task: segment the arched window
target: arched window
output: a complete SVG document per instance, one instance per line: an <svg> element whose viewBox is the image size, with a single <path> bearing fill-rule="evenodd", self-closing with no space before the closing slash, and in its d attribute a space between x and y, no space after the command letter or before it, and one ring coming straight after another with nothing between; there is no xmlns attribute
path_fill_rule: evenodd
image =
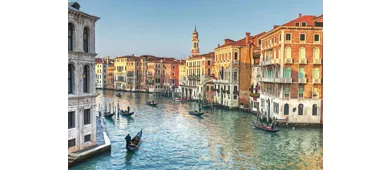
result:
<svg viewBox="0 0 390 170"><path fill-rule="evenodd" d="M88 45L89 47L89 30L86 26L84 29L83 36L83 46L84 52L89 52L88 49L89 51Z"/></svg>
<svg viewBox="0 0 390 170"><path fill-rule="evenodd" d="M299 104L298 109L298 115L303 115L303 104Z"/></svg>
<svg viewBox="0 0 390 170"><path fill-rule="evenodd" d="M304 68L301 67L299 70L299 77L300 79L305 78L305 73Z"/></svg>
<svg viewBox="0 0 390 170"><path fill-rule="evenodd" d="M315 79L319 79L319 69L318 68L314 68L313 73L313 78Z"/></svg>
<svg viewBox="0 0 390 170"><path fill-rule="evenodd" d="M73 24L69 23L68 24L68 50L73 50L73 36L74 28Z"/></svg>
<svg viewBox="0 0 390 170"><path fill-rule="evenodd" d="M289 105L286 103L284 106L284 115L288 115L289 113Z"/></svg>
<svg viewBox="0 0 390 170"><path fill-rule="evenodd" d="M291 58L291 49L292 48L288 47L286 49L285 47L284 56L286 58Z"/></svg>
<svg viewBox="0 0 390 170"><path fill-rule="evenodd" d="M193 48L195 49L197 44L195 41L193 45L194 47Z"/></svg>
<svg viewBox="0 0 390 170"><path fill-rule="evenodd" d="M299 50L299 58L304 58L302 59L306 58L306 51L304 47L301 47Z"/></svg>
<svg viewBox="0 0 390 170"><path fill-rule="evenodd" d="M83 91L84 93L88 93L89 77L89 68L86 64L86 66L84 66L83 73Z"/></svg>
<svg viewBox="0 0 390 170"><path fill-rule="evenodd" d="M285 78L290 78L291 76L291 71L290 67L286 67L285 72Z"/></svg>
<svg viewBox="0 0 390 170"><path fill-rule="evenodd" d="M313 55L315 59L320 59L320 52L319 48L315 47L313 50Z"/></svg>
<svg viewBox="0 0 390 170"><path fill-rule="evenodd" d="M210 75L210 68L208 68L208 75Z"/></svg>
<svg viewBox="0 0 390 170"><path fill-rule="evenodd" d="M74 75L73 77L74 73L74 66L72 64L68 64L68 94L73 93L73 87L74 85L73 86L74 82L73 84L74 80L73 82L74 77L73 79Z"/></svg>
<svg viewBox="0 0 390 170"><path fill-rule="evenodd" d="M312 110L312 115L317 115L317 106L318 105L314 104Z"/></svg>

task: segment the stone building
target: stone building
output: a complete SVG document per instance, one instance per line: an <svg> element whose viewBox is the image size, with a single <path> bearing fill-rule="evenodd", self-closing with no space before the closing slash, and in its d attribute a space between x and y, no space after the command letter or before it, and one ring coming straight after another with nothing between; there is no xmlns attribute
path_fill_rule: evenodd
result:
<svg viewBox="0 0 390 170"><path fill-rule="evenodd" d="M257 40L257 42L261 49L260 64L260 104L260 109L270 117L275 117L283 119L287 118L290 123L322 123L322 77L323 69L322 64L323 38L322 29L323 21L322 16L304 15L299 14L298 18L279 26L274 26L273 29Z"/></svg>
<svg viewBox="0 0 390 170"><path fill-rule="evenodd" d="M95 56L97 55L95 51L95 23L99 18L80 11L80 4L73 2L68 4L68 153L79 151L96 145L96 97L95 70Z"/></svg>
<svg viewBox="0 0 390 170"><path fill-rule="evenodd" d="M96 58L95 61L96 62L95 66L96 82L96 88L99 89L105 89L106 83L106 68L107 66L105 62L102 58Z"/></svg>

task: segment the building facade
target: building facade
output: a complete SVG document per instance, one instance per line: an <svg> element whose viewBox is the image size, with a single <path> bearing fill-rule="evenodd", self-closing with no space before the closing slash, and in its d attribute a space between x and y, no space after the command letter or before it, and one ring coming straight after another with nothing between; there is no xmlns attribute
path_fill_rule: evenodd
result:
<svg viewBox="0 0 390 170"><path fill-rule="evenodd" d="M96 82L96 88L101 89L105 89L106 83L106 68L107 66L105 62L102 58L96 58L95 61L96 62L95 66Z"/></svg>
<svg viewBox="0 0 390 170"><path fill-rule="evenodd" d="M119 57L115 58L114 67L114 78L115 76L114 85L116 90L126 90L128 85L126 80L127 78L126 65L127 67L127 56L121 56L123 57Z"/></svg>
<svg viewBox="0 0 390 170"><path fill-rule="evenodd" d="M261 46L260 67L260 73L261 77L260 82L260 108L266 116L284 119L288 118L288 122L297 123L322 123L322 75L323 71L322 62L322 53L323 49L322 34L322 24L323 26L322 16L315 16L307 15L303 16L299 14L298 18L280 26L276 26L259 39L257 43Z"/></svg>
<svg viewBox="0 0 390 170"><path fill-rule="evenodd" d="M95 56L97 55L95 51L95 23L99 18L80 11L80 4L73 2L68 4L68 153L79 151L96 145L96 102L95 65Z"/></svg>
<svg viewBox="0 0 390 170"><path fill-rule="evenodd" d="M114 61L113 59L109 59L109 57L107 57L106 56L105 61L107 64L106 79L105 83L106 81L106 89L115 89L114 84L114 79L115 81L114 74Z"/></svg>

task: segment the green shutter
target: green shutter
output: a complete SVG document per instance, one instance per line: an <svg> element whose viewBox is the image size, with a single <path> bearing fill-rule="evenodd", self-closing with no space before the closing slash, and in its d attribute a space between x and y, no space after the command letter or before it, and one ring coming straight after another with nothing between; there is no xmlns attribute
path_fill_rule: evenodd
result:
<svg viewBox="0 0 390 170"><path fill-rule="evenodd" d="M289 94L290 89L288 88L290 87L286 87L284 91L284 94Z"/></svg>
<svg viewBox="0 0 390 170"><path fill-rule="evenodd" d="M304 78L305 77L305 73L304 68L300 68L299 71L299 78Z"/></svg>
<svg viewBox="0 0 390 170"><path fill-rule="evenodd" d="M288 66L285 70L285 78L290 78L291 76L291 70Z"/></svg>
<svg viewBox="0 0 390 170"><path fill-rule="evenodd" d="M299 94L304 94L304 89L305 88L301 87L299 89Z"/></svg>

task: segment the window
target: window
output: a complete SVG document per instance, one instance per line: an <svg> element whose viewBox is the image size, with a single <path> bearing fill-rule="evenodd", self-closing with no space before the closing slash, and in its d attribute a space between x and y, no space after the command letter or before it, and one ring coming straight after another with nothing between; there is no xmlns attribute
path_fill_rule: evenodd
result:
<svg viewBox="0 0 390 170"><path fill-rule="evenodd" d="M303 67L302 66L299 70L299 79L305 78L305 72Z"/></svg>
<svg viewBox="0 0 390 170"><path fill-rule="evenodd" d="M285 97L287 97L288 98L290 94L290 88L289 87L285 87L284 93Z"/></svg>
<svg viewBox="0 0 390 170"><path fill-rule="evenodd" d="M72 93L73 91L73 74L74 68L72 64L68 64L68 94Z"/></svg>
<svg viewBox="0 0 390 170"><path fill-rule="evenodd" d="M234 86L234 91L237 91L237 86Z"/></svg>
<svg viewBox="0 0 390 170"><path fill-rule="evenodd" d="M237 62L238 58L238 53L236 51L234 54L234 60L236 60Z"/></svg>
<svg viewBox="0 0 390 170"><path fill-rule="evenodd" d="M304 98L304 87L305 86L301 85L299 87L299 98Z"/></svg>
<svg viewBox="0 0 390 170"><path fill-rule="evenodd" d="M211 65L211 61L209 59L208 61L208 65Z"/></svg>
<svg viewBox="0 0 390 170"><path fill-rule="evenodd" d="M305 34L300 34L300 41L305 41Z"/></svg>
<svg viewBox="0 0 390 170"><path fill-rule="evenodd" d="M285 41L286 40L287 41L291 41L291 34L289 33L287 34L286 35Z"/></svg>
<svg viewBox="0 0 390 170"><path fill-rule="evenodd" d="M86 93L88 92L89 76L88 72L89 68L86 64L84 67L83 76L83 92Z"/></svg>
<svg viewBox="0 0 390 170"><path fill-rule="evenodd" d="M68 24L68 50L73 50L73 36L74 28L73 24L69 23Z"/></svg>
<svg viewBox="0 0 390 170"><path fill-rule="evenodd" d="M319 79L319 69L318 68L314 68L313 73L313 78L315 79Z"/></svg>
<svg viewBox="0 0 390 170"><path fill-rule="evenodd" d="M87 135L85 135L84 138L84 142L92 141L91 140L91 134Z"/></svg>
<svg viewBox="0 0 390 170"><path fill-rule="evenodd" d="M237 99L237 95L234 95L234 99Z"/></svg>
<svg viewBox="0 0 390 170"><path fill-rule="evenodd" d="M208 75L210 75L210 68L208 68Z"/></svg>
<svg viewBox="0 0 390 170"><path fill-rule="evenodd" d="M91 120L90 109L85 109L84 112L84 125L86 125L91 124Z"/></svg>
<svg viewBox="0 0 390 170"><path fill-rule="evenodd" d="M260 47L261 43L261 39L258 40L258 44Z"/></svg>
<svg viewBox="0 0 390 170"><path fill-rule="evenodd" d="M90 52L88 51L89 41L89 30L86 26L84 29L83 36L83 46L84 52Z"/></svg>
<svg viewBox="0 0 390 170"><path fill-rule="evenodd" d="M206 90L209 91L209 86L206 86Z"/></svg>
<svg viewBox="0 0 390 170"><path fill-rule="evenodd" d="M299 104L298 109L298 115L303 115L303 104Z"/></svg>
<svg viewBox="0 0 390 170"><path fill-rule="evenodd" d="M284 106L284 115L288 115L289 113L289 105L286 103Z"/></svg>
<svg viewBox="0 0 390 170"><path fill-rule="evenodd" d="M319 42L319 37L320 39L319 34L315 34L314 37L314 42Z"/></svg>
<svg viewBox="0 0 390 170"><path fill-rule="evenodd" d="M284 57L287 58L291 58L291 48L290 47L286 47L284 53Z"/></svg>
<svg viewBox="0 0 390 170"><path fill-rule="evenodd" d="M274 106L274 113L277 113L278 115L279 111L279 103L275 103L273 104Z"/></svg>
<svg viewBox="0 0 390 170"><path fill-rule="evenodd" d="M315 59L319 59L320 57L320 53L319 48L315 47L313 50L314 55L313 53L313 55Z"/></svg>
<svg viewBox="0 0 390 170"><path fill-rule="evenodd" d="M68 140L68 148L75 146L75 139L70 139L72 140Z"/></svg>
<svg viewBox="0 0 390 170"><path fill-rule="evenodd" d="M313 98L315 98L315 100L318 96L318 88L313 88Z"/></svg>
<svg viewBox="0 0 390 170"><path fill-rule="evenodd" d="M306 26L306 22L302 22L302 26L305 27Z"/></svg>
<svg viewBox="0 0 390 170"><path fill-rule="evenodd" d="M233 76L234 81L237 81L238 77L236 76L238 76L236 70L234 73L234 78Z"/></svg>
<svg viewBox="0 0 390 170"><path fill-rule="evenodd" d="M285 78L290 78L291 76L291 71L290 67L287 67L285 70Z"/></svg>
<svg viewBox="0 0 390 170"><path fill-rule="evenodd" d="M312 115L317 115L317 106L318 105L314 104L312 110Z"/></svg>
<svg viewBox="0 0 390 170"><path fill-rule="evenodd" d="M75 113L73 110L72 112L68 112L68 129L75 128Z"/></svg>
<svg viewBox="0 0 390 170"><path fill-rule="evenodd" d="M279 38L279 42L282 41L282 34L280 34Z"/></svg>
<svg viewBox="0 0 390 170"><path fill-rule="evenodd" d="M299 50L299 58L305 59L306 57L306 51L304 47L301 47Z"/></svg>
<svg viewBox="0 0 390 170"><path fill-rule="evenodd" d="M297 23L296 21L295 26L299 26L300 25L298 21Z"/></svg>

